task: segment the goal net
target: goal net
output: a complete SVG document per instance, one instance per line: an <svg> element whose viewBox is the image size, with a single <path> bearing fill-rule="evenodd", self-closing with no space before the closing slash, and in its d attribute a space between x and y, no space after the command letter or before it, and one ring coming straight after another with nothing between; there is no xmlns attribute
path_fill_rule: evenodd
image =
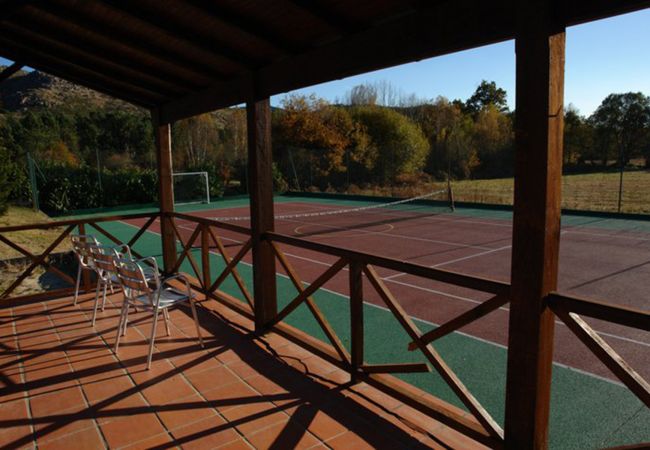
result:
<svg viewBox="0 0 650 450"><path fill-rule="evenodd" d="M183 172L181 173L173 173L174 204L179 205L201 203L210 203L209 178L207 172Z"/></svg>

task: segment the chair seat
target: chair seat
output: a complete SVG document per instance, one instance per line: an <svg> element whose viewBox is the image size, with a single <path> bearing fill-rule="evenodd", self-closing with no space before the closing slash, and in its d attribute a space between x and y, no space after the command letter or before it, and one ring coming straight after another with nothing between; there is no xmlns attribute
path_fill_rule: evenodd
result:
<svg viewBox="0 0 650 450"><path fill-rule="evenodd" d="M166 287L160 291L160 297L159 308L165 308L174 305L174 304L184 302L190 300L187 294L171 287ZM135 300L142 304L142 305L152 307L150 299L147 295L141 295L135 298ZM192 298L196 298L194 294L192 294Z"/></svg>

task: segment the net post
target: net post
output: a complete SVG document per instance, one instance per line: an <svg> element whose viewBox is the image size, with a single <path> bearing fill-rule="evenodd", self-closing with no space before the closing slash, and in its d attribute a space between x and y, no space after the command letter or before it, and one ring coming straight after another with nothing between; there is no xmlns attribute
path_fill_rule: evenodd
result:
<svg viewBox="0 0 650 450"><path fill-rule="evenodd" d="M447 190L448 196L449 206L452 212L456 211L455 210L455 204L453 191L450 179L448 177L447 182Z"/></svg>
<svg viewBox="0 0 650 450"><path fill-rule="evenodd" d="M210 202L210 198L209 179L208 172L203 172L205 178L206 194L207 204L211 203Z"/></svg>

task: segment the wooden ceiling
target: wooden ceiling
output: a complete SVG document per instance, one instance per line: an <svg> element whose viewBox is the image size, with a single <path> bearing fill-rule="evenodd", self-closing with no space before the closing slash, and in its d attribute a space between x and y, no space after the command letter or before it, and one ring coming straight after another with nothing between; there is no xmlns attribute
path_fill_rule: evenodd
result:
<svg viewBox="0 0 650 450"><path fill-rule="evenodd" d="M0 55L54 75L144 107L158 110L160 119L165 122L327 81L408 62L514 38L517 28L516 0L185 0L0 0ZM574 0L552 2L559 27L571 25L648 7L650 0Z"/></svg>

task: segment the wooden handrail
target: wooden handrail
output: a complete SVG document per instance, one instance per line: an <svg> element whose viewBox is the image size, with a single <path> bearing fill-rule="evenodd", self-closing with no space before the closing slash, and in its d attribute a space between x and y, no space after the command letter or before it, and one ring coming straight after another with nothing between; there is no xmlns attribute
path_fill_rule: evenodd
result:
<svg viewBox="0 0 650 450"><path fill-rule="evenodd" d="M37 223L12 226L0 227L0 233L30 230L35 229L48 229L73 225L74 226L95 222L100 222L128 220L143 218L149 218L153 216L158 216L159 212L153 212L149 213L143 213L107 216L89 217L77 219Z"/></svg>
<svg viewBox="0 0 650 450"><path fill-rule="evenodd" d="M242 234L249 235L251 234L251 230L248 228L213 219L195 216L174 212L170 213L163 213L167 216L206 225L231 231Z"/></svg>
<svg viewBox="0 0 650 450"><path fill-rule="evenodd" d="M554 292L547 296L547 303L554 312L576 313L581 315L646 331L650 331L650 311L646 311L628 307L615 305L603 302L565 295Z"/></svg>
<svg viewBox="0 0 650 450"><path fill-rule="evenodd" d="M344 258L348 260L394 270L467 288L495 294L509 294L510 284L485 278L466 275L451 271L443 270L362 252L341 248L297 238L277 233L265 233L264 237L269 240L284 243L289 245Z"/></svg>

